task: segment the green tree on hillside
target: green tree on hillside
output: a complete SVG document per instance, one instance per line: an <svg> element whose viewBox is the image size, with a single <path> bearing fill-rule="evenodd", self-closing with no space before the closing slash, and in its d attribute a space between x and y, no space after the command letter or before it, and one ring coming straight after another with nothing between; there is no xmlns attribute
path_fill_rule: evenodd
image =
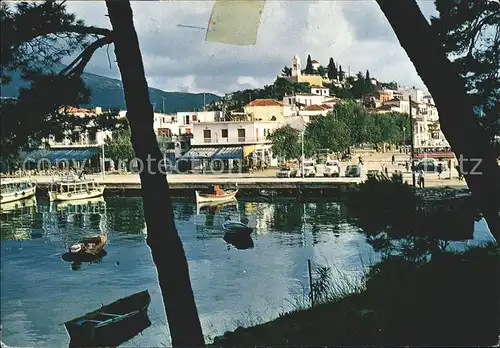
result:
<svg viewBox="0 0 500 348"><path fill-rule="evenodd" d="M290 77L292 74L292 69L286 66L282 69L281 76L286 77Z"/></svg>
<svg viewBox="0 0 500 348"><path fill-rule="evenodd" d="M328 63L327 70L327 75L330 80L336 80L338 77L338 73L336 65L333 59L334 58L330 58L329 65Z"/></svg>
<svg viewBox="0 0 500 348"><path fill-rule="evenodd" d="M393 90L397 90L398 89L398 85L397 82L393 82L395 81L387 83L381 82L377 82L377 83L380 87L389 89Z"/></svg>
<svg viewBox="0 0 500 348"><path fill-rule="evenodd" d="M314 69L312 63L311 57L309 54L308 56L305 70L305 74L309 74L310 75L314 74Z"/></svg>
<svg viewBox="0 0 500 348"><path fill-rule="evenodd" d="M345 77L345 74L343 70L342 71L342 67L343 66L339 65L338 74L340 83L341 82L343 82Z"/></svg>
<svg viewBox="0 0 500 348"><path fill-rule="evenodd" d="M318 74L322 77L324 78L327 77L327 69L325 67L321 66L319 66L317 70Z"/></svg>

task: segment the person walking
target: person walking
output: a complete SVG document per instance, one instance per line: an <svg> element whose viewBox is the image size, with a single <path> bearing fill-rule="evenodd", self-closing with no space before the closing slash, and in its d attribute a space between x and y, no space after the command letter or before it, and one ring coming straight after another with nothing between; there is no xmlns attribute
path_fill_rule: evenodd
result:
<svg viewBox="0 0 500 348"><path fill-rule="evenodd" d="M437 167L438 179L440 179L441 173L442 173L443 169L442 163L438 163Z"/></svg>
<svg viewBox="0 0 500 348"><path fill-rule="evenodd" d="M425 181L424 172L425 171L421 170L418 177L418 184L420 188L425 188Z"/></svg>

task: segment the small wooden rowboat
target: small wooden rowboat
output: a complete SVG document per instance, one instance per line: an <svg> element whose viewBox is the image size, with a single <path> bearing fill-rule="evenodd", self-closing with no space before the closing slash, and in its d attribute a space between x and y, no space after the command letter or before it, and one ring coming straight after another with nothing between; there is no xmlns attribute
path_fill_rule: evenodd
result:
<svg viewBox="0 0 500 348"><path fill-rule="evenodd" d="M246 235L250 235L253 231L253 229L247 225L241 222L235 221L225 221L222 226L225 231L230 234Z"/></svg>
<svg viewBox="0 0 500 348"><path fill-rule="evenodd" d="M146 290L119 300L80 317L64 323L71 340L69 346L72 347L115 347L130 339L151 325L146 312L151 300L149 292Z"/></svg>
<svg viewBox="0 0 500 348"><path fill-rule="evenodd" d="M102 234L101 235L94 237L84 239L73 245L69 248L69 252L73 255L88 255L95 256L99 254L103 248L107 241L106 235Z"/></svg>
<svg viewBox="0 0 500 348"><path fill-rule="evenodd" d="M196 198L196 202L197 204L201 203L210 202L223 202L231 200L233 200L238 192L238 189L232 189L230 190L220 190L223 192L213 193L202 193L198 191L195 191Z"/></svg>

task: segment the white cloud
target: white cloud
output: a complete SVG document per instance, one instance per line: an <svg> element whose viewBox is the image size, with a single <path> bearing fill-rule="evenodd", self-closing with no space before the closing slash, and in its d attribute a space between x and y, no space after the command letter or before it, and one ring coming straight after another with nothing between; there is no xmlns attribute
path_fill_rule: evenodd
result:
<svg viewBox="0 0 500 348"><path fill-rule="evenodd" d="M159 1L132 2L135 26L138 34L147 77L151 87L169 90L188 90L194 92L212 92L223 93L245 88L254 88L271 83L285 65L290 66L292 56L297 53L304 61L308 54L326 66L331 56L346 70L350 67L353 72L370 70L371 75L383 81L396 81L401 84L425 88L405 52L400 46L390 26L374 0L370 1L275 1L267 0L263 13L256 46L234 46L209 42L205 42L205 30L179 27L178 24L201 27L207 27L213 1ZM89 24L110 27L104 2L68 2L68 9L74 12ZM118 78L119 72L114 62L110 70L106 50L101 49L92 60L86 71ZM433 2L418 0L426 18L436 14ZM111 62L115 60L111 47Z"/></svg>
<svg viewBox="0 0 500 348"><path fill-rule="evenodd" d="M250 76L241 76L237 79L237 83L240 85L248 85L252 87L253 88L259 88L260 85L261 87L261 83L254 78Z"/></svg>

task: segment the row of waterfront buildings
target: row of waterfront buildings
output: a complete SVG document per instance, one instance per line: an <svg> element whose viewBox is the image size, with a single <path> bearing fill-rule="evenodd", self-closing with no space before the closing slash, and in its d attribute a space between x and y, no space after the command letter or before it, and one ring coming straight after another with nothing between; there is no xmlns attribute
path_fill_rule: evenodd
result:
<svg viewBox="0 0 500 348"><path fill-rule="evenodd" d="M325 116L341 100L331 95L329 88L323 87L323 81L317 77L301 75L300 63L295 56L292 67L292 79L297 82L310 82L310 93L295 93L284 96L283 100L267 99L256 99L245 105L242 112L232 112L228 115L220 111L185 111L173 114L155 113L153 127L159 140L170 144L168 152L172 159L186 158L190 160L194 168L204 165L209 166L212 161L219 160L220 165L229 170L242 163L251 166L265 165L270 166L277 165L278 159L273 155L268 135L284 125L303 126L316 117ZM372 112L382 114L391 112L410 113L410 96L412 110L414 147L450 147L440 129L438 113L431 96L426 95L420 90L413 88L401 88L397 90L379 89L374 93L364 96L359 102ZM52 149L74 149L91 147L96 148L103 145L106 139L112 137L112 132L95 129L70 134L62 141L56 141L53 137L46 141ZM76 116L95 115L103 112L100 107L91 110L70 108L67 112ZM121 111L118 117L124 117L127 111ZM405 130L409 139L411 130Z"/></svg>

